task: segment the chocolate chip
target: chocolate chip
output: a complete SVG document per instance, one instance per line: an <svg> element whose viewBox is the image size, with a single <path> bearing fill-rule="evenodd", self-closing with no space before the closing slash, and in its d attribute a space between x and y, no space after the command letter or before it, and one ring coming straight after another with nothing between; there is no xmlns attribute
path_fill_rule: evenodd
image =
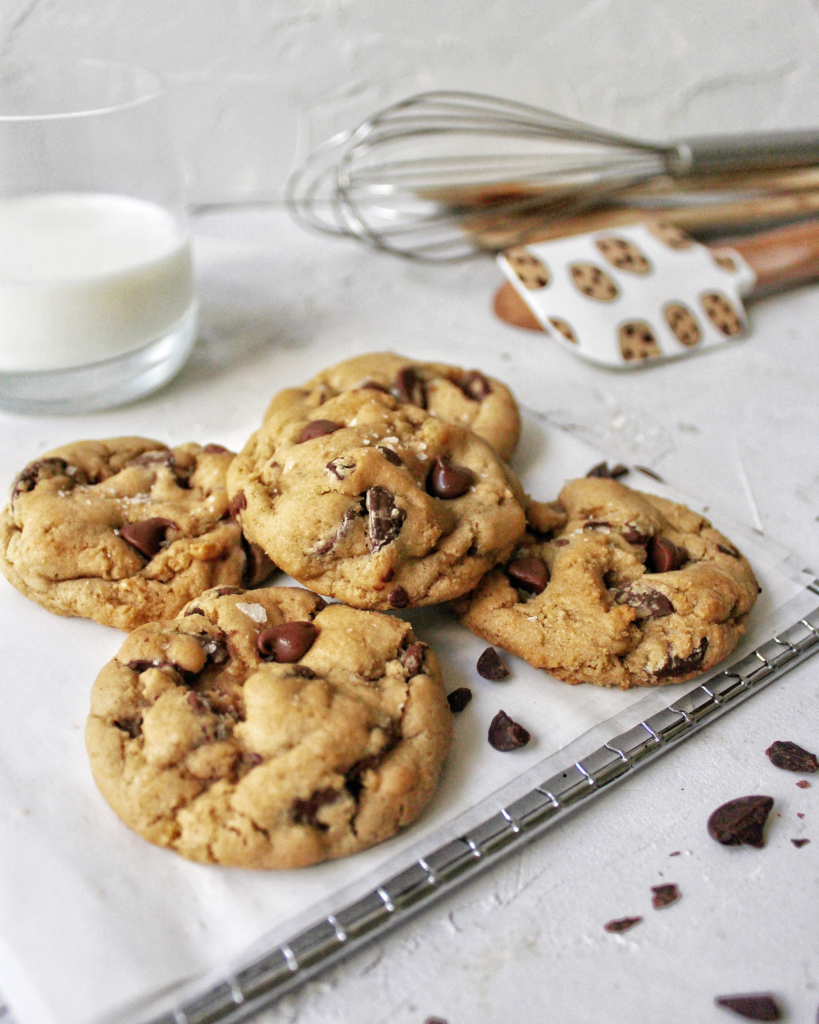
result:
<svg viewBox="0 0 819 1024"><path fill-rule="evenodd" d="M243 491L238 491L230 501L228 506L230 515L233 520L237 520L240 513L246 509L247 505L247 500Z"/></svg>
<svg viewBox="0 0 819 1024"><path fill-rule="evenodd" d="M583 528L584 530L588 529L592 530L605 529L610 529L612 524L608 521L596 520L590 520L585 522Z"/></svg>
<svg viewBox="0 0 819 1024"><path fill-rule="evenodd" d="M819 761L815 755L794 743L789 741L775 741L765 752L774 766L789 771L803 773L815 773L819 768Z"/></svg>
<svg viewBox="0 0 819 1024"><path fill-rule="evenodd" d="M174 523L168 519L160 517L153 517L142 521L123 525L119 531L120 537L150 560L156 555L164 542L167 530L176 527Z"/></svg>
<svg viewBox="0 0 819 1024"><path fill-rule="evenodd" d="M307 666L296 664L294 664L290 671L290 676L295 678L312 679L318 678L318 674Z"/></svg>
<svg viewBox="0 0 819 1024"><path fill-rule="evenodd" d="M132 740L142 734L142 718L127 718L125 719L116 720L112 723L116 728L127 733Z"/></svg>
<svg viewBox="0 0 819 1024"><path fill-rule="evenodd" d="M491 681L499 681L508 677L510 674L509 670L500 657L494 647L488 647L480 656L477 662L477 672L484 678Z"/></svg>
<svg viewBox="0 0 819 1024"><path fill-rule="evenodd" d="M453 499L461 496L468 491L475 481L475 475L469 468L452 464L448 455L437 455L433 461L427 478L426 489L431 496L443 499Z"/></svg>
<svg viewBox="0 0 819 1024"><path fill-rule="evenodd" d="M512 719L501 709L491 721L488 732L488 739L491 746L495 749L501 751L510 751L525 746L531 740L531 734L523 727Z"/></svg>
<svg viewBox="0 0 819 1024"><path fill-rule="evenodd" d="M606 460L596 465L586 473L586 478L598 478L617 479L629 473L629 468L619 463L610 469Z"/></svg>
<svg viewBox="0 0 819 1024"><path fill-rule="evenodd" d="M707 828L709 835L723 845L729 846L748 845L758 848L764 847L764 827L774 802L772 797L755 795L738 798L728 802L716 809L708 819Z"/></svg>
<svg viewBox="0 0 819 1024"><path fill-rule="evenodd" d="M321 419L317 419L307 423L303 428L296 440L296 444L301 444L316 438L330 434L340 429L343 425L329 420Z"/></svg>
<svg viewBox="0 0 819 1024"><path fill-rule="evenodd" d="M652 895L652 906L656 909L662 909L674 903L680 899L681 895L677 886L675 883L667 883L651 887Z"/></svg>
<svg viewBox="0 0 819 1024"><path fill-rule="evenodd" d="M313 623L305 621L297 621L279 624L262 630L257 637L256 645L262 660L280 663L291 663L299 661L311 648L318 634L317 628Z"/></svg>
<svg viewBox="0 0 819 1024"><path fill-rule="evenodd" d="M344 513L338 529L334 534L321 543L315 548L313 553L317 555L323 555L328 553L334 549L351 531L355 522L360 516L364 514L360 503L356 503L348 508Z"/></svg>
<svg viewBox="0 0 819 1024"><path fill-rule="evenodd" d="M140 467L159 466L164 466L169 468L173 468L174 459L172 451L165 449L145 452L129 460L126 465L130 467L136 466Z"/></svg>
<svg viewBox="0 0 819 1024"><path fill-rule="evenodd" d="M655 536L648 541L647 560L647 570L652 573L663 573L679 569L688 559L688 554L683 548L679 547L665 537Z"/></svg>
<svg viewBox="0 0 819 1024"><path fill-rule="evenodd" d="M388 447L378 445L377 448L391 464L398 466L403 466L403 461L397 453Z"/></svg>
<svg viewBox="0 0 819 1024"><path fill-rule="evenodd" d="M781 1011L773 995L769 993L751 993L746 994L715 997L715 1003L730 1010L747 1019L758 1021L777 1021L781 1019Z"/></svg>
<svg viewBox="0 0 819 1024"><path fill-rule="evenodd" d="M732 546L725 545L721 544L716 544L719 551L725 554L735 558L739 558L740 554L738 550Z"/></svg>
<svg viewBox="0 0 819 1024"><path fill-rule="evenodd" d="M221 597L231 595L240 594L244 592L242 588L234 586L223 586L216 589L214 592L214 597Z"/></svg>
<svg viewBox="0 0 819 1024"><path fill-rule="evenodd" d="M398 608L403 608L408 606L410 602L409 596L406 590L402 586L397 585L388 592L388 600L391 607Z"/></svg>
<svg viewBox="0 0 819 1024"><path fill-rule="evenodd" d="M213 665L221 665L226 663L229 659L229 655L227 645L227 640L224 636L221 638L216 638L208 636L200 637L200 643L209 663Z"/></svg>
<svg viewBox="0 0 819 1024"><path fill-rule="evenodd" d="M801 780L796 783L797 787L804 789L809 788L811 784L806 780Z"/></svg>
<svg viewBox="0 0 819 1024"><path fill-rule="evenodd" d="M636 583L629 583L615 590L615 600L617 604L626 605L633 608L637 611L637 618L651 618L662 617L673 613L674 609L669 598L656 589Z"/></svg>
<svg viewBox="0 0 819 1024"><path fill-rule="evenodd" d="M472 691L467 687L460 687L450 692L447 696L447 700L452 713L461 713L472 699Z"/></svg>
<svg viewBox="0 0 819 1024"><path fill-rule="evenodd" d="M293 805L293 819L296 824L307 825L317 828L322 831L327 831L329 826L316 820L317 813L322 807L334 802L339 798L340 794L336 789L329 788L314 791L307 800L296 800Z"/></svg>
<svg viewBox="0 0 819 1024"><path fill-rule="evenodd" d="M326 469L338 479L343 480L353 472L356 467L356 463L352 460L346 457L340 456L326 464Z"/></svg>
<svg viewBox="0 0 819 1024"><path fill-rule="evenodd" d="M13 506L15 500L19 495L33 490L41 481L62 476L68 477L71 486L88 484L89 478L84 471L70 465L66 460L58 457L49 457L31 463L24 468L13 481L10 494L10 500Z"/></svg>
<svg viewBox="0 0 819 1024"><path fill-rule="evenodd" d="M392 389L392 393L399 402L412 404L424 409L427 409L427 399L424 381L420 378L412 366L407 366L398 372L395 383Z"/></svg>
<svg viewBox="0 0 819 1024"><path fill-rule="evenodd" d="M621 530L621 535L628 543L640 546L646 546L650 539L650 535L644 534L636 528L632 526L628 526Z"/></svg>
<svg viewBox="0 0 819 1024"><path fill-rule="evenodd" d="M806 838L800 838L796 839L791 839L791 843L797 848L801 848L810 842L810 840Z"/></svg>
<svg viewBox="0 0 819 1024"><path fill-rule="evenodd" d="M703 663L708 647L708 641L707 637L702 637L698 646L686 657L680 658L670 652L666 663L653 674L657 678L682 675L695 670Z"/></svg>
<svg viewBox="0 0 819 1024"><path fill-rule="evenodd" d="M245 555L245 566L242 576L242 582L246 588L254 588L263 582L269 577L276 567L261 547L243 537L242 545Z"/></svg>
<svg viewBox="0 0 819 1024"><path fill-rule="evenodd" d="M457 378L455 382L462 392L468 397L476 401L482 401L491 393L492 389L489 381L483 374L476 370L472 370L464 373Z"/></svg>
<svg viewBox="0 0 819 1024"><path fill-rule="evenodd" d="M387 386L372 380L366 380L358 386L362 389L368 389L380 391L380 392L390 394L390 390Z"/></svg>
<svg viewBox="0 0 819 1024"><path fill-rule="evenodd" d="M645 475L659 482L664 482L663 478L657 473L651 469L647 467L639 465L635 465L634 468Z"/></svg>
<svg viewBox="0 0 819 1024"><path fill-rule="evenodd" d="M192 607L184 612L184 617L190 616L195 614L204 616L204 611L200 608L196 607Z"/></svg>
<svg viewBox="0 0 819 1024"><path fill-rule="evenodd" d="M345 786L356 802L358 802L363 785L363 778L366 772L375 769L380 765L387 750L379 754L369 755L362 759L351 767L345 774Z"/></svg>
<svg viewBox="0 0 819 1024"><path fill-rule="evenodd" d="M643 921L642 916L635 916L612 920L608 922L604 925L604 930L611 933L621 933L627 931Z"/></svg>
<svg viewBox="0 0 819 1024"><path fill-rule="evenodd" d="M419 642L412 644L407 648L402 657L402 664L407 673L410 678L420 673L423 661L423 656L426 645Z"/></svg>
<svg viewBox="0 0 819 1024"><path fill-rule="evenodd" d="M406 516L405 511L396 507L392 493L381 487L372 487L366 491L366 507L368 514L368 536L371 553L376 553L398 536Z"/></svg>
<svg viewBox="0 0 819 1024"><path fill-rule="evenodd" d="M550 579L549 569L544 560L535 556L528 556L513 560L507 565L506 570L508 575L512 581L513 585L529 593L536 594L543 593Z"/></svg>
<svg viewBox="0 0 819 1024"><path fill-rule="evenodd" d="M210 443L205 445L202 450L202 454L228 454L230 450L221 445Z"/></svg>
<svg viewBox="0 0 819 1024"><path fill-rule="evenodd" d="M564 547L570 545L570 540L565 538L556 539L553 543L557 547Z"/></svg>

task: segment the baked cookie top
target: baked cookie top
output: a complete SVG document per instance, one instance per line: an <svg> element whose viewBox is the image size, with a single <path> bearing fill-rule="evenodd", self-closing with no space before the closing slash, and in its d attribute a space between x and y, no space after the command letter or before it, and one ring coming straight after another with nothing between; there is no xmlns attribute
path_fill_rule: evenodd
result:
<svg viewBox="0 0 819 1024"><path fill-rule="evenodd" d="M523 496L516 478L485 441L466 429L445 421L376 388L344 392L314 407L301 389L280 392L263 427L252 436L227 473L231 505L246 535L266 552L280 568L311 589L360 608L383 609L440 602L468 592L488 569L506 557L524 532Z"/></svg>
<svg viewBox="0 0 819 1024"><path fill-rule="evenodd" d="M422 363L390 352L370 353L347 360L321 372L303 385L304 400L308 408L313 409L340 393L364 387L384 389L399 401L413 404L428 410L430 414L446 421L468 427L485 440L505 460L509 460L517 445L521 431L520 413L511 391L503 383L476 370L467 370L439 363ZM266 420L278 407L276 395L264 415Z"/></svg>
<svg viewBox="0 0 819 1024"><path fill-rule="evenodd" d="M9 581L26 596L56 614L86 617L124 630L145 622L175 616L187 601L215 585L254 585L267 577L274 568L262 551L245 545L239 525L229 518L225 478L233 453L218 445L184 444L172 449L153 439L124 437L95 441L81 441L52 450L26 466L13 482L9 504L0 514L0 568Z"/></svg>
<svg viewBox="0 0 819 1024"><path fill-rule="evenodd" d="M757 597L758 585L748 561L704 518L679 504L628 488L612 479L588 478L568 482L558 500L565 511L565 522L547 536L530 531L504 566L493 571L457 606L463 623L475 633L564 681L625 688L685 681L713 667L734 649Z"/></svg>
<svg viewBox="0 0 819 1024"><path fill-rule="evenodd" d="M86 739L94 780L117 815L144 838L195 861L251 868L293 868L349 854L384 840L415 819L434 793L451 738L451 718L436 657L399 618L330 604L302 588L269 587L249 592L217 587L193 601L179 619L142 626L128 637L116 657L102 669L93 687Z"/></svg>

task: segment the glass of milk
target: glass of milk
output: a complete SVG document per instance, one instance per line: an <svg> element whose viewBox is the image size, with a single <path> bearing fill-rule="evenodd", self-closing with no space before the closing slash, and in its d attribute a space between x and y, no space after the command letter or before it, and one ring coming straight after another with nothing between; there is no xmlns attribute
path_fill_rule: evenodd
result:
<svg viewBox="0 0 819 1024"><path fill-rule="evenodd" d="M98 61L5 62L0 75L0 408L27 413L81 412L126 403L161 386L181 368L195 341L196 305L182 170L171 143L161 79L149 72L124 65Z"/></svg>

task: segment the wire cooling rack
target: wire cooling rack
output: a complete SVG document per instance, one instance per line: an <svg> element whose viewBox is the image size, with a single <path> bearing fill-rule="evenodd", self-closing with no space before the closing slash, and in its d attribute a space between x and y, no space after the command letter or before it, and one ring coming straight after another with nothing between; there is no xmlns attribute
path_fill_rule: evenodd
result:
<svg viewBox="0 0 819 1024"><path fill-rule="evenodd" d="M806 616L652 716L560 771L458 838L432 850L409 867L388 878L363 897L322 918L192 998L160 1013L127 1018L142 1024L233 1024L255 1013L429 905L494 862L521 847L602 793L778 678L819 650L819 605ZM819 579L806 588L819 597ZM0 1010L0 1024L12 1023Z"/></svg>

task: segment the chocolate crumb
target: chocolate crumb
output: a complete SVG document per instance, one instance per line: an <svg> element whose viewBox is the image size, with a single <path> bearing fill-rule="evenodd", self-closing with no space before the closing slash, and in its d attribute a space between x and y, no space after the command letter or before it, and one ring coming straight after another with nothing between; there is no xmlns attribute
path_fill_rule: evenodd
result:
<svg viewBox="0 0 819 1024"><path fill-rule="evenodd" d="M800 812L797 812L797 817L801 819L804 818L804 813Z"/></svg>
<svg viewBox="0 0 819 1024"><path fill-rule="evenodd" d="M452 713L461 713L472 699L472 691L467 687L461 687L454 690L447 695L449 706Z"/></svg>
<svg viewBox="0 0 819 1024"><path fill-rule="evenodd" d="M773 765L784 770L802 773L815 773L819 768L819 762L816 755L789 741L775 741L765 752Z"/></svg>
<svg viewBox="0 0 819 1024"><path fill-rule="evenodd" d="M750 993L715 997L715 1003L730 1010L747 1019L758 1021L777 1021L781 1019L781 1011L773 995L769 993Z"/></svg>
<svg viewBox="0 0 819 1024"><path fill-rule="evenodd" d="M592 477L612 479L617 479L628 474L630 472L628 467L622 464L618 464L611 468L609 468L607 460L594 466L587 472L586 477Z"/></svg>
<svg viewBox="0 0 819 1024"><path fill-rule="evenodd" d="M409 596L406 590L402 586L398 585L390 590L387 595L390 606L396 608L403 608L408 606L410 602Z"/></svg>
<svg viewBox="0 0 819 1024"><path fill-rule="evenodd" d="M651 887L652 895L652 906L656 909L662 909L676 902L680 899L681 895L677 886L675 883L667 883Z"/></svg>
<svg viewBox="0 0 819 1024"><path fill-rule="evenodd" d="M800 788L805 789L810 787L810 783L806 780L802 779L804 780L800 780L795 784Z"/></svg>
<svg viewBox="0 0 819 1024"><path fill-rule="evenodd" d="M761 849L764 845L764 827L774 803L773 798L766 796L754 795L735 799L722 805L714 811L708 819L707 828L709 835L723 845L730 846L749 845Z"/></svg>
<svg viewBox="0 0 819 1024"><path fill-rule="evenodd" d="M796 839L791 839L791 843L797 848L801 848L810 842L810 840L806 838L800 838Z"/></svg>
<svg viewBox="0 0 819 1024"><path fill-rule="evenodd" d="M681 855L681 851L674 851L668 855L672 857Z"/></svg>
<svg viewBox="0 0 819 1024"><path fill-rule="evenodd" d="M630 929L643 921L642 916L635 916L611 920L604 925L604 930L611 933L622 933Z"/></svg>
<svg viewBox="0 0 819 1024"><path fill-rule="evenodd" d="M645 475L659 482L665 482L663 478L659 474L645 466L639 465L635 465L634 468Z"/></svg>
<svg viewBox="0 0 819 1024"><path fill-rule="evenodd" d="M531 735L525 728L511 719L504 711L500 710L492 720L489 727L488 738L490 745L495 749L501 751L511 751L524 746L530 742Z"/></svg>
<svg viewBox="0 0 819 1024"><path fill-rule="evenodd" d="M510 673L506 665L493 647L488 647L480 656L477 662L477 672L484 678L491 681L499 681L508 677Z"/></svg>

